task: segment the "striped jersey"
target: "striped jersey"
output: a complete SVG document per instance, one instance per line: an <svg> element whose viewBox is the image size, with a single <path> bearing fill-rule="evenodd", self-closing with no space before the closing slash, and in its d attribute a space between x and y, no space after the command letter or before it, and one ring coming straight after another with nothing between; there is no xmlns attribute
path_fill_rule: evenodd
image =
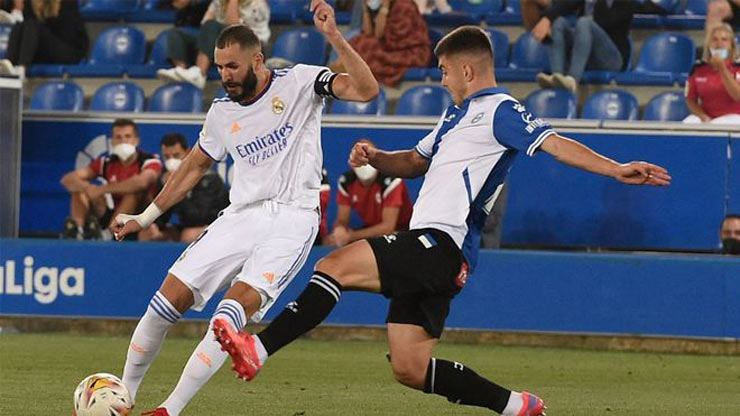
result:
<svg viewBox="0 0 740 416"><path fill-rule="evenodd" d="M320 126L325 97L331 94L330 82L333 75L326 67L298 65L293 67L272 71L267 85L262 92L248 102L238 103L226 98L215 99L209 110L198 141L200 148L215 161L223 161L230 154L234 163L234 176L230 192L231 206L238 207L259 201L268 200L308 209L319 207L319 194L322 178L322 156Z"/></svg>
<svg viewBox="0 0 740 416"><path fill-rule="evenodd" d="M452 105L448 107L433 130L416 145L415 150L431 162L413 210L410 229L431 227L444 231L450 235L461 249L472 271L476 265L480 239L480 231L497 197L514 160L521 150L531 157L548 135L554 133L549 124L531 114L503 88L488 88L471 95L460 106Z"/></svg>

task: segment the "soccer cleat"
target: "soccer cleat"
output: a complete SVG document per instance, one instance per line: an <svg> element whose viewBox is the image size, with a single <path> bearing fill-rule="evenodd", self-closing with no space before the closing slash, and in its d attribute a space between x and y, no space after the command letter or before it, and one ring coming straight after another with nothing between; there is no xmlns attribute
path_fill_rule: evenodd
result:
<svg viewBox="0 0 740 416"><path fill-rule="evenodd" d="M231 357L233 362L232 369L237 373L237 377L247 381L252 380L260 370L262 365L259 361L258 355L255 346L254 336L244 332L236 332L226 320L219 318L214 320L213 329L216 339L221 345L221 349L227 352Z"/></svg>
<svg viewBox="0 0 740 416"><path fill-rule="evenodd" d="M528 392L524 391L520 394L523 400L523 404L517 416L546 416L545 411L546 407L542 399Z"/></svg>
<svg viewBox="0 0 740 416"><path fill-rule="evenodd" d="M144 412L143 411L142 416L170 416L166 408L158 408L153 410Z"/></svg>
<svg viewBox="0 0 740 416"><path fill-rule="evenodd" d="M66 239L83 240L83 234L79 230L75 222L70 218L66 218L63 224L63 230L61 234L61 239Z"/></svg>
<svg viewBox="0 0 740 416"><path fill-rule="evenodd" d="M97 218L93 216L90 216L86 219L83 230L83 235L84 239L89 240L98 240L102 239L102 228Z"/></svg>

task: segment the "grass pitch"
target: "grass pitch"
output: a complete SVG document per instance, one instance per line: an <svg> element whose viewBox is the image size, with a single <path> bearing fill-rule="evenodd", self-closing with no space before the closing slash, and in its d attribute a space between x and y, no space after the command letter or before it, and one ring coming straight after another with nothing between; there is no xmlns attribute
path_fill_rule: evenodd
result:
<svg viewBox="0 0 740 416"><path fill-rule="evenodd" d="M436 351L436 356L463 362L484 376L513 389L528 389L546 399L549 416L569 415L730 415L740 413L740 357L728 357L584 351L577 350L449 344L441 343ZM394 382L385 355L386 343L362 341L321 341L299 340L272 358L255 381L248 383L237 380L226 365L190 404L183 415L317 416L330 415L484 415L493 413L484 410L451 404L442 398L407 389ZM59 334L2 334L0 338L0 415L72 415L72 394L78 382L88 375L97 372L121 373L129 338ZM155 407L165 399L178 380L182 368L198 340L187 338L169 338L143 383L137 401L137 413Z"/></svg>

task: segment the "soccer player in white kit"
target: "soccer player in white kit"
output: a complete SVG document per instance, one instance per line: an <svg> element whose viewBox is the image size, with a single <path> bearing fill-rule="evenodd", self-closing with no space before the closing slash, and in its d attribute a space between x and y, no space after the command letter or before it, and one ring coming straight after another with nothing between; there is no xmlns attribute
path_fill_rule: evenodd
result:
<svg viewBox="0 0 740 416"><path fill-rule="evenodd" d="M506 416L545 416L544 401L532 393L511 391L488 380L461 363L432 357L432 351L442 332L452 298L462 289L476 265L481 229L498 195L510 168L519 152L531 157L539 150L549 153L561 162L629 184L666 186L672 179L664 168L644 162L619 163L598 154L582 144L559 135L544 121L533 116L504 89L497 86L493 71L493 52L489 38L480 27L466 26L452 31L440 41L435 50L443 76L441 84L451 92L455 104L448 107L435 128L411 150L384 152L365 142L356 143L350 155L350 166L371 165L386 174L410 178L425 175L408 231L354 242L329 254L316 264L314 274L304 291L263 331L256 335L234 332L223 320L214 321L214 331L233 359L237 373L248 380L255 377L269 356L319 324L332 310L345 290L358 290L383 294L390 299L387 326L392 371L397 381L409 387L442 396L455 403L486 408Z"/></svg>
<svg viewBox="0 0 740 416"><path fill-rule="evenodd" d="M117 239L145 228L186 194L214 162L232 156L235 171L230 194L230 204L208 228L176 260L133 333L122 378L133 399L147 370L160 349L167 330L190 308L200 311L217 291L229 288L211 320L220 318L239 331L249 321L258 322L304 264L319 228L319 192L322 176L320 125L325 97L367 102L378 95L378 85L367 65L348 44L336 27L333 9L322 0L312 0L315 25L337 51L347 73L337 74L324 67L302 65L271 71L265 67L259 40L247 26L235 25L225 28L216 42L214 59L229 98L215 99L208 113L197 143L150 206L141 215L119 215L112 228ZM156 416L177 416L197 392L221 366L227 357L209 329L190 358L174 391L152 414Z"/></svg>

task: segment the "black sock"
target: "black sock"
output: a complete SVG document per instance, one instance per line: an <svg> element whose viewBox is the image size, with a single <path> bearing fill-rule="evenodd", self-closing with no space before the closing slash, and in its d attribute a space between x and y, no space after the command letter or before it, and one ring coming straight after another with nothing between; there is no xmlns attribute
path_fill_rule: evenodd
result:
<svg viewBox="0 0 740 416"><path fill-rule="evenodd" d="M508 402L511 391L500 386L480 376L472 370L459 363L432 358L429 364L424 389L424 393L434 393L446 397L450 402L488 408L502 414Z"/></svg>
<svg viewBox="0 0 740 416"><path fill-rule="evenodd" d="M312 329L322 322L332 310L341 296L342 286L330 276L319 271L315 271L307 286L295 301L288 304L284 310L274 319L268 327L258 334L259 338L268 354L270 355Z"/></svg>

